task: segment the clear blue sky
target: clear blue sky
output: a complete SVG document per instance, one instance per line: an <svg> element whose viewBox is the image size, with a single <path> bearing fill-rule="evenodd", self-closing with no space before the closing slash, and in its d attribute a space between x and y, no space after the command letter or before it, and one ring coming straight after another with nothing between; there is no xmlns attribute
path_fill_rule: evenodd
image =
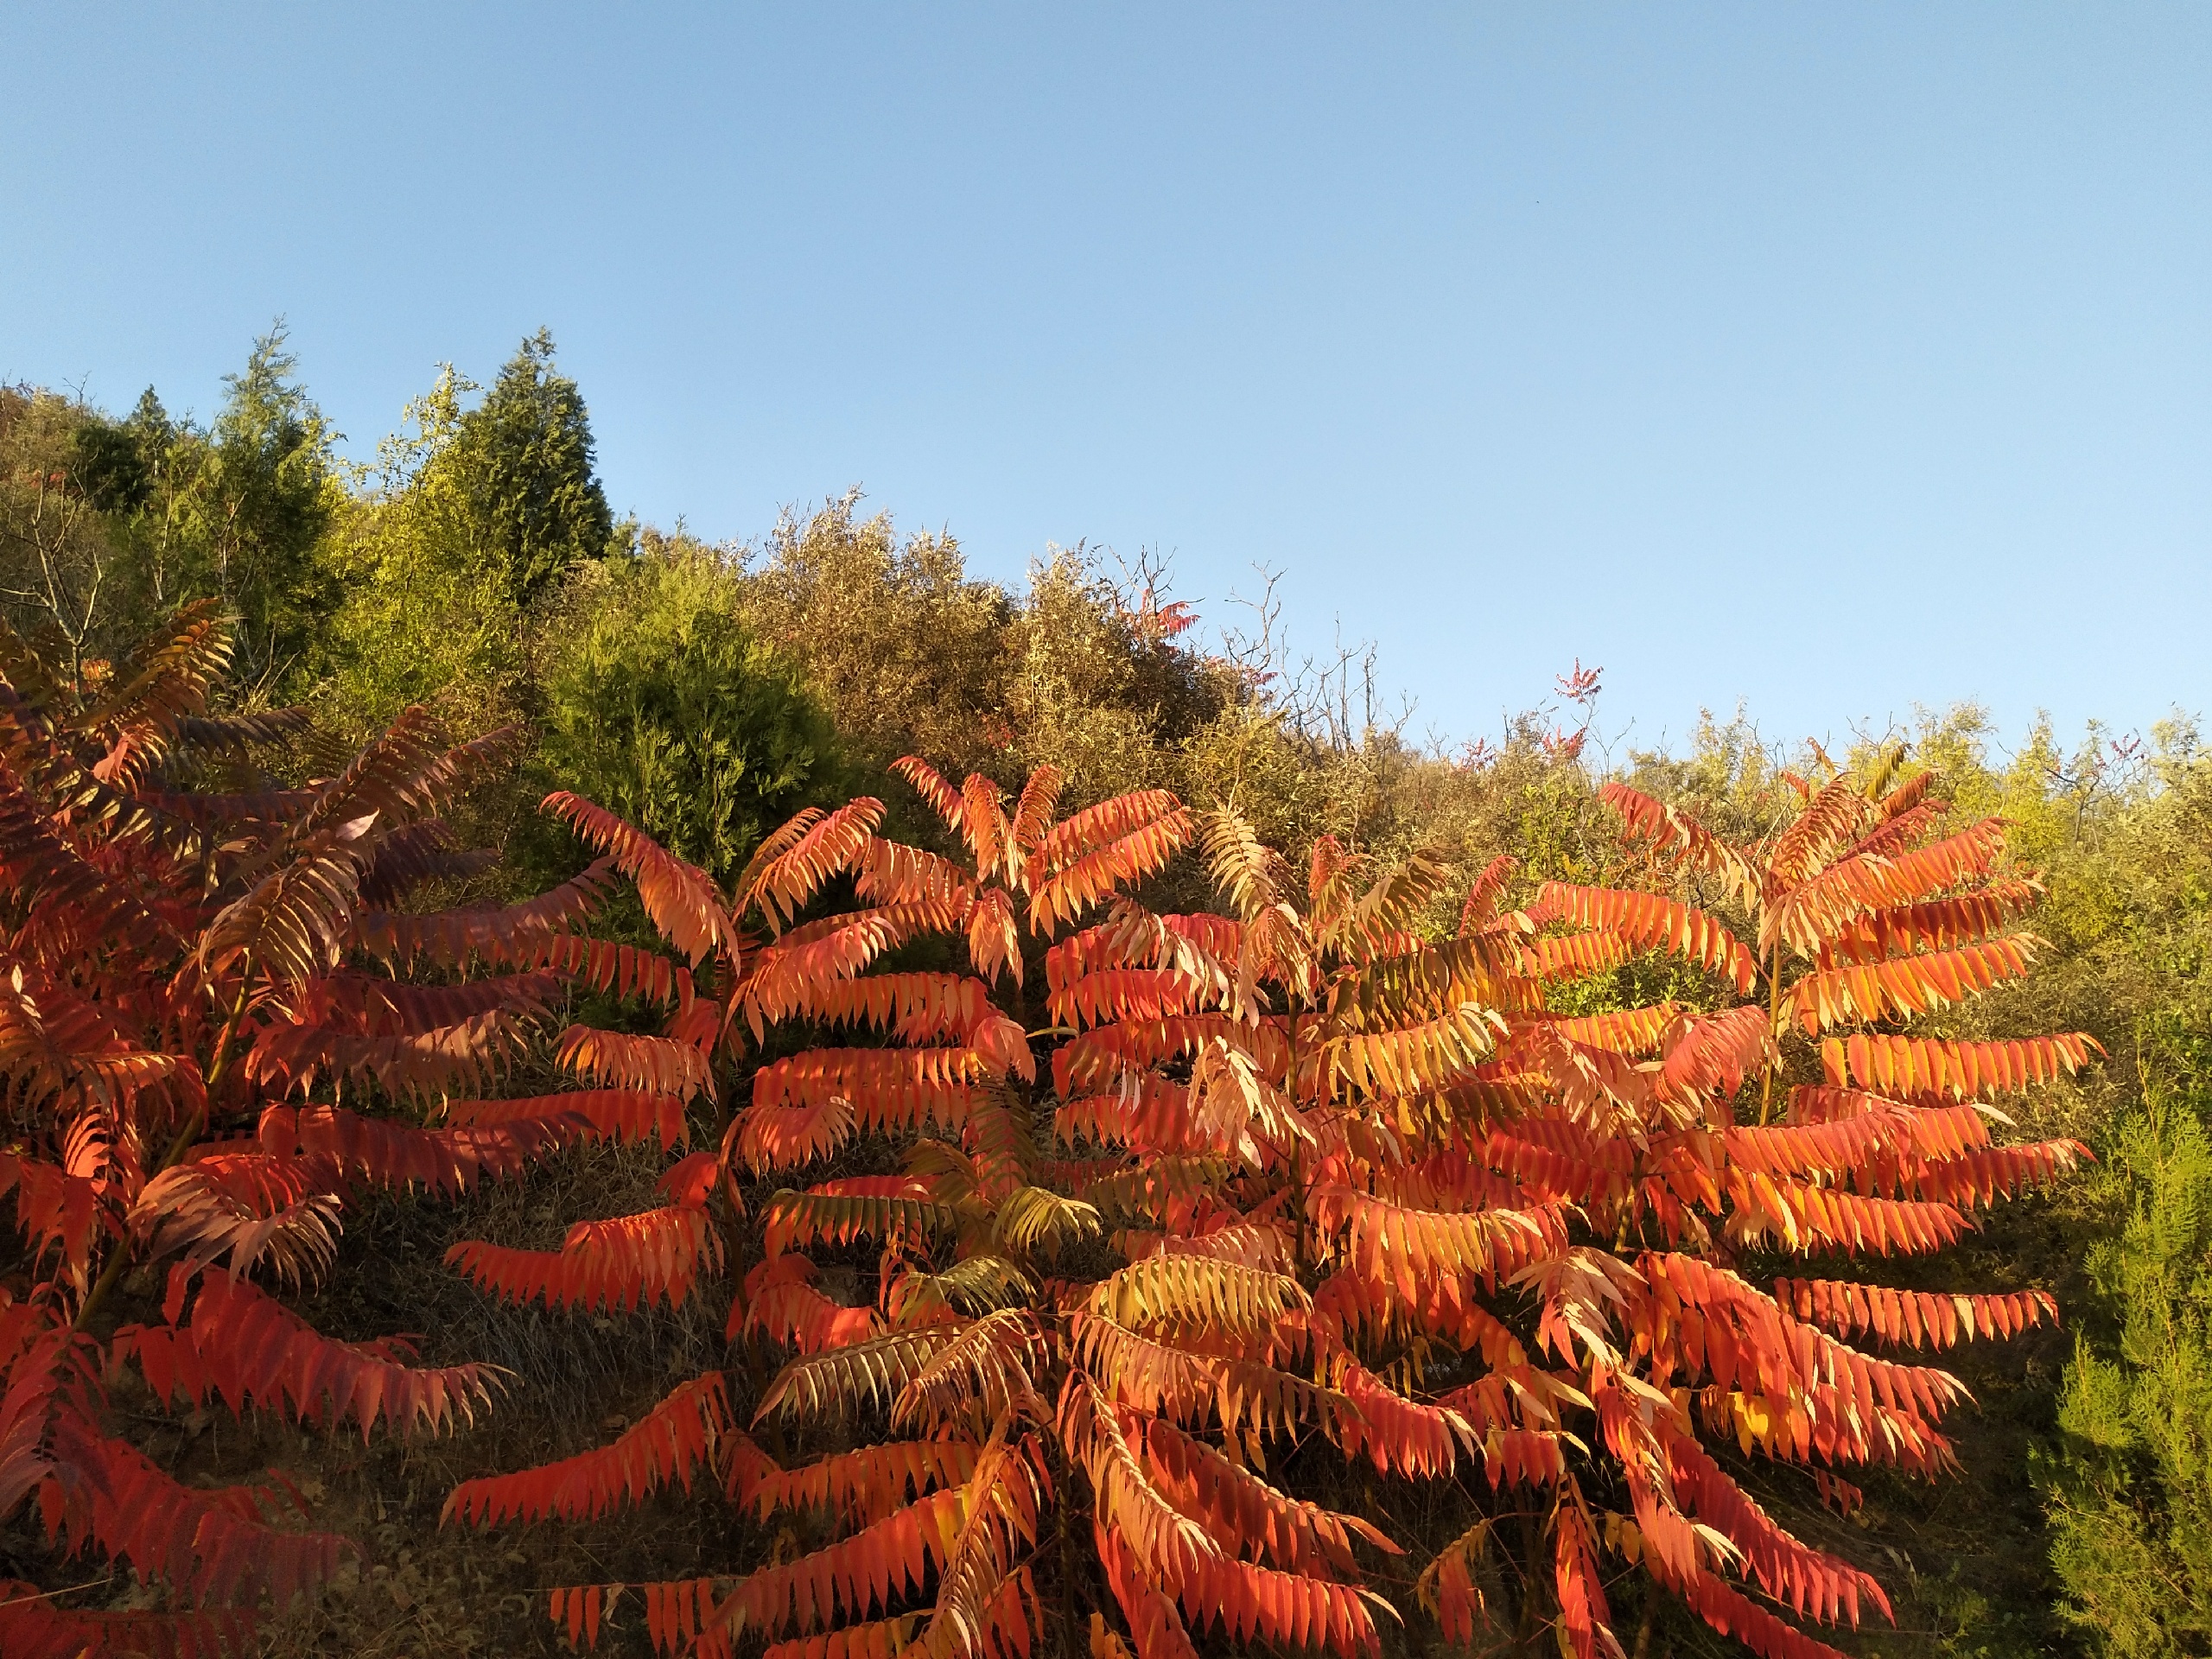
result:
<svg viewBox="0 0 2212 1659"><path fill-rule="evenodd" d="M1417 726L1471 735L1540 695L1575 656L1606 669L1606 721L1647 741L1739 698L1777 736L1974 696L2016 733L2036 708L2133 727L2212 695L2212 10L2187 7L29 7L0 10L0 372L127 404L145 384L204 415L256 334L282 312L315 394L363 454L445 358L487 379L525 331L548 324L588 397L616 507L718 537L758 537L779 507L859 485L904 524L950 527L980 573L1011 577L1052 541L1171 551L1185 595L1217 615L1257 562L1278 567L1299 639L1371 636L1387 681L1418 696Z"/></svg>

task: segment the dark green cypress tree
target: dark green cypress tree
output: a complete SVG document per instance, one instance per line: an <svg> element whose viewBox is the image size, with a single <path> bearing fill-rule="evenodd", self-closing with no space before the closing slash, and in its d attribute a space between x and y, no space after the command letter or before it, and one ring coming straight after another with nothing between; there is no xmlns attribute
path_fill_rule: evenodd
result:
<svg viewBox="0 0 2212 1659"><path fill-rule="evenodd" d="M143 509L154 492L156 461L150 462L131 423L111 421L91 411L72 434L72 474L92 505L100 512L125 518ZM154 397L150 387L144 397Z"/></svg>
<svg viewBox="0 0 2212 1659"><path fill-rule="evenodd" d="M586 407L575 382L556 370L554 340L543 328L524 340L481 404L462 417L459 435L444 463L454 468L466 492L482 555L501 563L516 601L526 605L544 593L578 560L604 556L614 537L614 521L594 469L594 445Z"/></svg>

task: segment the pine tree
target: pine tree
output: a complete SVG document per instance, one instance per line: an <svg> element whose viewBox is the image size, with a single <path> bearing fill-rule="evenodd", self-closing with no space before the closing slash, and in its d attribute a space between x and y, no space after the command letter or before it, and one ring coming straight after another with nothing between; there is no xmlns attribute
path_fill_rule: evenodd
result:
<svg viewBox="0 0 2212 1659"><path fill-rule="evenodd" d="M460 434L446 461L467 490L480 554L501 563L514 601L525 605L546 591L578 560L604 556L616 527L594 467L594 444L586 407L575 381L556 372L553 337L543 328L524 340L480 405L461 416Z"/></svg>

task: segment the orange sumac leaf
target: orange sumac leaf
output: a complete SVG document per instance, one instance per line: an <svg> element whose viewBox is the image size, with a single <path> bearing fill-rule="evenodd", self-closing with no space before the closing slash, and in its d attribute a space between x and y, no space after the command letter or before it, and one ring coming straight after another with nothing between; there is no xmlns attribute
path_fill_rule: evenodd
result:
<svg viewBox="0 0 2212 1659"><path fill-rule="evenodd" d="M979 1447L964 1439L887 1442L830 1455L790 1471L770 1469L738 1495L741 1504L765 1521L779 1510L819 1510L849 1519L872 1522L938 1488L963 1486L973 1474Z"/></svg>
<svg viewBox="0 0 2212 1659"><path fill-rule="evenodd" d="M720 1585L713 1578L679 1580L649 1582L638 1586L645 1603L648 1637L656 1654L671 1656L697 1653L704 1659L724 1651L720 1631L710 1623Z"/></svg>
<svg viewBox="0 0 2212 1659"><path fill-rule="evenodd" d="M1623 1650L1610 1626L1611 1615L1602 1589L1588 1527L1579 1503L1562 1503L1554 1513L1554 1581L1560 1610L1559 1623L1562 1650L1581 1659L1623 1659Z"/></svg>
<svg viewBox="0 0 2212 1659"><path fill-rule="evenodd" d="M911 785L955 834L963 831L966 808L962 795L930 765L916 756L902 756L893 763L891 770Z"/></svg>
<svg viewBox="0 0 2212 1659"><path fill-rule="evenodd" d="M1396 1028L1331 1038L1324 1045L1321 1064L1325 1091L1332 1099L1363 1096L1406 1096L1446 1088L1475 1068L1495 1050L1504 1023L1499 1015L1471 1002L1424 1022Z"/></svg>
<svg viewBox="0 0 2212 1659"><path fill-rule="evenodd" d="M1856 1627L1862 1596L1892 1619L1890 1602L1877 1580L1840 1559L1808 1547L1775 1522L1693 1439L1675 1433L1664 1436L1675 1492L1700 1520L1721 1532L1742 1552L1745 1568L1770 1596L1789 1602L1796 1612L1834 1624L1847 1618Z"/></svg>
<svg viewBox="0 0 2212 1659"><path fill-rule="evenodd" d="M550 1096L451 1102L445 1107L448 1122L461 1127L508 1129L526 1135L543 1133L550 1142L566 1134L632 1143L656 1136L664 1147L675 1147L687 1142L686 1101L682 1096L643 1090L576 1090Z"/></svg>
<svg viewBox="0 0 2212 1659"><path fill-rule="evenodd" d="M1123 1020L1159 1020L1192 1014L1204 987L1189 976L1171 968L1127 967L1105 968L1079 976L1052 988L1047 1000L1047 1013L1057 1023L1091 1027Z"/></svg>
<svg viewBox="0 0 2212 1659"><path fill-rule="evenodd" d="M1519 861L1511 855L1502 853L1493 857L1477 875L1461 906L1458 931L1463 938L1493 920L1507 882Z"/></svg>
<svg viewBox="0 0 2212 1659"><path fill-rule="evenodd" d="M1929 847L1891 858L1864 852L1845 858L1796 884L1767 912L1762 922L1760 941L1763 950L1781 938L1808 956L1845 933L1862 912L1910 904L1949 886L1988 875L2004 849L2005 823L1993 817Z"/></svg>
<svg viewBox="0 0 2212 1659"><path fill-rule="evenodd" d="M553 935L519 954L520 959L567 974L594 988L625 999L641 998L668 1006L689 1002L693 995L690 972L654 950L570 934Z"/></svg>
<svg viewBox="0 0 2212 1659"><path fill-rule="evenodd" d="M560 1146L569 1136L563 1125L526 1118L499 1124L423 1128L364 1116L341 1108L312 1103L300 1108L270 1106L261 1116L255 1139L264 1153L283 1160L302 1156L327 1159L340 1180L357 1179L401 1188L418 1185L442 1196L471 1191L480 1180L518 1175L532 1155Z"/></svg>
<svg viewBox="0 0 2212 1659"><path fill-rule="evenodd" d="M1749 993L1758 973L1751 955L1717 918L1695 907L1653 894L1547 882L1539 893L1545 912L1576 927L1621 934L1638 949L1664 950L1727 976L1740 993Z"/></svg>
<svg viewBox="0 0 2212 1659"><path fill-rule="evenodd" d="M936 1231L950 1231L957 1224L957 1211L938 1201L927 1182L905 1176L866 1176L824 1181L804 1192L779 1192L766 1205L763 1246L770 1255L818 1241L843 1245L864 1236L882 1239L911 1232L925 1237Z"/></svg>
<svg viewBox="0 0 2212 1659"><path fill-rule="evenodd" d="M1015 850L1025 853L1039 849L1052 828L1065 777L1061 768L1046 763L1033 770L1022 786L1010 827L1012 845Z"/></svg>
<svg viewBox="0 0 2212 1659"><path fill-rule="evenodd" d="M585 1651L595 1648L604 1612L619 1599L624 1586L556 1587L550 1592L549 1609L551 1620L557 1626L565 1625L570 1646Z"/></svg>
<svg viewBox="0 0 2212 1659"><path fill-rule="evenodd" d="M1552 1018L1544 1021L1549 1029L1569 1041L1637 1058L1658 1052L1669 1033L1681 1021L1681 1009L1670 1001L1592 1015Z"/></svg>
<svg viewBox="0 0 2212 1659"><path fill-rule="evenodd" d="M1622 817L1631 833L1654 842L1657 851L1676 853L1693 868L1722 878L1731 893L1747 899L1756 895L1758 883L1742 854L1684 813L1627 785L1609 781L1599 787L1598 798Z"/></svg>
<svg viewBox="0 0 2212 1659"><path fill-rule="evenodd" d="M367 955L394 967L424 963L453 969L476 957L488 962L518 962L550 949L555 940L580 938L566 931L588 918L604 902L616 878L614 860L602 858L577 876L530 899L509 906L468 906L424 914L365 911L353 920L353 944Z"/></svg>
<svg viewBox="0 0 2212 1659"><path fill-rule="evenodd" d="M716 1616L734 1629L754 1630L771 1636L787 1631L804 1633L884 1609L901 1596L920 1591L931 1567L943 1568L965 1498L962 1490L938 1491L844 1539L784 1566L760 1569L741 1583Z"/></svg>
<svg viewBox="0 0 2212 1659"><path fill-rule="evenodd" d="M776 928L786 926L800 908L833 877L847 870L872 838L885 810L882 801L861 796L825 815L814 815L799 833L763 861L757 856L737 894L740 909L757 904Z"/></svg>
<svg viewBox="0 0 2212 1659"><path fill-rule="evenodd" d="M684 1300L699 1272L720 1268L721 1240L705 1211L680 1204L612 1220L574 1224L558 1252L517 1249L468 1240L450 1247L444 1259L489 1293L518 1303L543 1299L550 1308L631 1310L665 1297L672 1306Z"/></svg>
<svg viewBox="0 0 2212 1659"><path fill-rule="evenodd" d="M284 1410L304 1422L356 1421L365 1438L379 1421L401 1433L452 1427L457 1416L473 1424L475 1405L488 1402L496 1369L478 1364L420 1369L405 1363L410 1349L394 1339L355 1344L325 1338L248 1281L220 1272L204 1275L188 1325L131 1327L120 1334L158 1399L182 1397L198 1404L219 1393L234 1414L242 1414L250 1404Z"/></svg>
<svg viewBox="0 0 2212 1659"><path fill-rule="evenodd" d="M552 1464L461 1483L448 1496L440 1519L479 1526L556 1516L570 1521L595 1519L626 1503L635 1506L653 1491L674 1484L690 1491L695 1469L712 1464L720 1439L732 1429L723 1377L717 1371L685 1382L609 1445Z"/></svg>
<svg viewBox="0 0 2212 1659"><path fill-rule="evenodd" d="M2094 1159L2088 1148L2078 1141L2063 1140L1986 1148L1952 1159L1906 1164L1897 1172L1897 1184L1927 1200L1987 1205L2000 1197L2010 1197L2026 1187L2054 1182L2083 1161Z"/></svg>
<svg viewBox="0 0 2212 1659"><path fill-rule="evenodd" d="M1715 1631L1736 1637L1764 1659L1847 1659L1839 1650L1796 1630L1712 1575L1704 1574L1693 1580L1683 1593L1692 1607Z"/></svg>
<svg viewBox="0 0 2212 1659"><path fill-rule="evenodd" d="M812 1285L813 1264L802 1255L785 1255L770 1257L747 1275L746 1297L734 1306L729 1337L756 1332L808 1355L864 1341L882 1333L884 1321L874 1308L838 1304Z"/></svg>
<svg viewBox="0 0 2212 1659"><path fill-rule="evenodd" d="M938 904L964 911L973 898L973 884L968 872L943 855L903 843L872 837L853 859L855 894L863 901L880 905Z"/></svg>
<svg viewBox="0 0 2212 1659"><path fill-rule="evenodd" d="M1035 844L1035 860L1031 869L1033 886L1040 873L1064 867L1128 836L1141 828L1174 816L1182 810L1181 801L1171 791L1152 788L1123 793L1078 811L1049 830Z"/></svg>
<svg viewBox="0 0 2212 1659"><path fill-rule="evenodd" d="M1534 939L1524 947L1531 956L1534 976L1545 980L1565 978L1602 971L1617 966L1634 953L1634 943L1618 932L1595 931Z"/></svg>
<svg viewBox="0 0 2212 1659"><path fill-rule="evenodd" d="M1480 1154L1491 1168L1511 1176L1535 1200L1581 1203L1599 1196L1616 1197L1628 1190L1630 1160L1612 1144L1598 1141L1576 1126L1564 1122L1529 1120L1515 1124L1513 1132L1494 1128L1484 1138Z"/></svg>
<svg viewBox="0 0 2212 1659"><path fill-rule="evenodd" d="M428 1032L365 1034L321 1026L276 1021L260 1028L241 1068L246 1076L275 1095L308 1094L321 1076L337 1083L356 1078L370 1079L392 1095L432 1098L455 1088L473 1090L484 1088L524 1053L527 1040L524 1021L531 1011L493 1009Z"/></svg>
<svg viewBox="0 0 2212 1659"><path fill-rule="evenodd" d="M1137 1659L1197 1659L1197 1653L1173 1599L1147 1581L1120 1537L1101 1521L1094 1520L1095 1547L1112 1594L1122 1609L1135 1642ZM1093 1659L1119 1659L1119 1656L1100 1656L1094 1650Z"/></svg>
<svg viewBox="0 0 2212 1659"><path fill-rule="evenodd" d="M756 982L747 995L767 1020L780 1020L794 1014L835 1023L862 1024L889 1030L902 1042L918 1043L950 1035L963 1039L988 1020L997 1017L988 985L976 977L939 972L904 972L853 977L780 979L772 990Z"/></svg>
<svg viewBox="0 0 2212 1659"><path fill-rule="evenodd" d="M664 1037L619 1033L574 1024L563 1033L556 1052L558 1062L582 1078L614 1089L649 1091L688 1099L702 1092L711 1100L715 1093L707 1053L693 1043Z"/></svg>
<svg viewBox="0 0 2212 1659"><path fill-rule="evenodd" d="M1350 1573L1357 1571L1351 1542L1356 1536L1392 1554L1403 1553L1367 1522L1288 1497L1261 1478L1169 1422L1154 1419L1141 1426L1143 1458L1153 1482L1175 1506L1213 1528L1217 1535L1260 1551L1284 1570Z"/></svg>
<svg viewBox="0 0 2212 1659"><path fill-rule="evenodd" d="M1923 954L1818 969L1804 976L1790 988L1787 1005L1809 1036L1840 1024L1903 1018L1945 1007L2008 979L2024 976L2032 961L2033 942L2023 935Z"/></svg>
<svg viewBox="0 0 2212 1659"><path fill-rule="evenodd" d="M1974 942L1998 931L2038 900L2043 890L2037 882L2019 880L1999 883L1954 897L1869 912L1854 918L1845 930L1823 946L1816 962L1822 968L1857 962L1876 962L1919 950L1943 950Z"/></svg>
<svg viewBox="0 0 2212 1659"><path fill-rule="evenodd" d="M1321 1646L1345 1659L1380 1659L1381 1643L1373 1617L1376 1609L1396 1617L1389 1604L1362 1588L1281 1572L1240 1560L1217 1557L1204 1560L1173 1589L1187 1622L1201 1629L1217 1625L1239 1643L1258 1639L1293 1647Z"/></svg>
<svg viewBox="0 0 2212 1659"><path fill-rule="evenodd" d="M612 858L618 868L632 880L648 916L661 934L695 963L713 953L735 963L741 950L732 918L709 877L702 871L666 852L644 833L579 796L563 790L547 796L543 808Z"/></svg>
<svg viewBox="0 0 2212 1659"><path fill-rule="evenodd" d="M836 1630L769 1644L762 1652L762 1659L896 1659L912 1647L923 1615L910 1612L884 1619L845 1625Z"/></svg>
<svg viewBox="0 0 2212 1659"><path fill-rule="evenodd" d="M1565 1249L1564 1227L1556 1211L1546 1207L1451 1214L1404 1208L1335 1184L1317 1185L1308 1198L1317 1223L1325 1232L1346 1231L1345 1250L1354 1269L1368 1279L1395 1288L1409 1300L1417 1299L1422 1281L1444 1275L1479 1278L1488 1285L1539 1255Z"/></svg>
<svg viewBox="0 0 2212 1659"><path fill-rule="evenodd" d="M57 1414L54 1427L56 1460L81 1471L82 1478L65 1482L49 1478L41 1490L41 1505L50 1531L78 1547L90 1542L149 1577L165 1580L194 1602L251 1603L265 1593L280 1607L334 1574L351 1544L332 1534L279 1531L263 1518L264 1495L239 1486L204 1490L184 1486L160 1470L135 1448L99 1434L71 1412Z"/></svg>
<svg viewBox="0 0 2212 1659"><path fill-rule="evenodd" d="M1828 782L1812 796L1804 810L1782 831L1768 857L1764 890L1769 898L1793 893L1866 830L1874 816L1872 805L1848 779L1838 777Z"/></svg>
<svg viewBox="0 0 2212 1659"><path fill-rule="evenodd" d="M793 1170L832 1154L850 1138L855 1127L851 1103L841 1096L829 1096L816 1101L753 1106L747 1110L733 1128L735 1152L756 1174L773 1170Z"/></svg>
<svg viewBox="0 0 2212 1659"><path fill-rule="evenodd" d="M188 1612L112 1612L59 1608L36 1586L0 1580L0 1649L16 1659L100 1659L110 1655L158 1659L213 1659L251 1650L255 1645L255 1617L251 1611L223 1610Z"/></svg>
<svg viewBox="0 0 2212 1659"><path fill-rule="evenodd" d="M1484 1517L1441 1549L1416 1583L1416 1593L1423 1606L1436 1617L1446 1641L1459 1645L1471 1645L1478 1631L1478 1618L1487 1620L1485 1599L1474 1577L1475 1564L1484 1554L1493 1522Z"/></svg>
<svg viewBox="0 0 2212 1659"><path fill-rule="evenodd" d="M2046 1291L2032 1290L1999 1294L1969 1294L1919 1292L1833 1281L1776 1281L1776 1300L1796 1316L1846 1338L1864 1332L1895 1344L1942 1349L1976 1337L2009 1338L2046 1321L2057 1322L2056 1300Z"/></svg>
<svg viewBox="0 0 2212 1659"><path fill-rule="evenodd" d="M1348 1355L1339 1355L1332 1367L1334 1387L1344 1395L1349 1408L1338 1415L1332 1426L1332 1438L1349 1456L1369 1455L1378 1471L1427 1478L1446 1478L1455 1471L1459 1452L1474 1453L1481 1441L1466 1419L1449 1405L1423 1403L1405 1398Z"/></svg>
<svg viewBox="0 0 2212 1659"><path fill-rule="evenodd" d="M2102 1052L2101 1046L2084 1033L1986 1042L1968 1042L1860 1033L1822 1042L1822 1060L1829 1084L1837 1088L1853 1084L1898 1095L1944 1095L1969 1099L1989 1092L2014 1090L2066 1076L2087 1064L2092 1052Z"/></svg>
<svg viewBox="0 0 2212 1659"><path fill-rule="evenodd" d="M1726 1185L1736 1208L1729 1224L1732 1234L1749 1240L1771 1236L1782 1248L1807 1252L1824 1249L1891 1253L1931 1253L1955 1241L1968 1227L1965 1217L1951 1204L1881 1198L1785 1178L1774 1179L1736 1167L1726 1172Z"/></svg>
<svg viewBox="0 0 2212 1659"><path fill-rule="evenodd" d="M904 1050L824 1048L763 1065L753 1077L754 1109L786 1105L818 1105L834 1098L850 1102L857 1122L868 1128L918 1128L927 1123L954 1128L968 1121L976 1087L1002 1074L1003 1069L966 1047Z"/></svg>
<svg viewBox="0 0 2212 1659"><path fill-rule="evenodd" d="M1715 1095L1723 1102L1732 1098L1747 1076L1774 1056L1775 1047L1764 1011L1751 1004L1713 1014L1689 1016L1667 1050L1660 1077L1665 1091L1675 1098L1699 1103Z"/></svg>
<svg viewBox="0 0 2212 1659"><path fill-rule="evenodd" d="M1033 928L1049 933L1074 920L1084 910L1116 892L1160 871L1196 835L1192 817L1162 791L1151 791L1170 804L1148 818L1136 820L1125 834L1062 865L1048 851L1032 862L1033 890L1027 920ZM1087 813L1060 825L1055 835L1085 819Z"/></svg>

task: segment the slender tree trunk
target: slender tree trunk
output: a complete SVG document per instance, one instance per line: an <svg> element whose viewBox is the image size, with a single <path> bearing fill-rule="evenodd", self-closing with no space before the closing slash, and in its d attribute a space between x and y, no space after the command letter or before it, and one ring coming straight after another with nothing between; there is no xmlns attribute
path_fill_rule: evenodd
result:
<svg viewBox="0 0 2212 1659"><path fill-rule="evenodd" d="M1644 1586L1643 1603L1630 1659L1648 1659L1658 1601L1657 1586L1647 1581Z"/></svg>

